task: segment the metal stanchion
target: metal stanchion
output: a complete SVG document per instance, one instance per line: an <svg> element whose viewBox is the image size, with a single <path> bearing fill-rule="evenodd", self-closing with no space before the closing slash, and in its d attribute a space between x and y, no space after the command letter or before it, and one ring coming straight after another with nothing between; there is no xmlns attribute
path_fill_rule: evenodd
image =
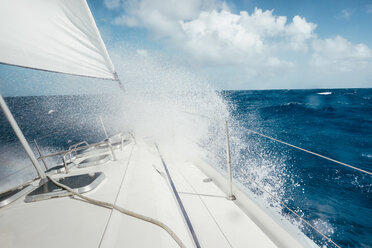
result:
<svg viewBox="0 0 372 248"><path fill-rule="evenodd" d="M46 163L43 157L42 159L41 157L42 157L41 151L35 138L34 141L35 145L40 157L39 160L41 158L42 162L43 162L45 169L48 170L47 164Z"/></svg>
<svg viewBox="0 0 372 248"><path fill-rule="evenodd" d="M105 134L107 140L108 138L109 140L107 132L105 127L101 116L99 116L101 124Z"/></svg>

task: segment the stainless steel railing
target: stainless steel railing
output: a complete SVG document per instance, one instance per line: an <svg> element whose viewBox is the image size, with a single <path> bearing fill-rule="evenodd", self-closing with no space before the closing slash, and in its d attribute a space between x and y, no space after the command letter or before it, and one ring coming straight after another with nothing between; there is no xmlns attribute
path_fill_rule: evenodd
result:
<svg viewBox="0 0 372 248"><path fill-rule="evenodd" d="M45 160L47 158L58 156L62 154L63 164L65 168L65 172L68 173L68 165L67 167L68 161L73 163L73 160L76 160L78 151L85 150L98 147L103 146L103 145L108 147L112 156L112 158L115 162L117 160L113 147L110 141L110 139L104 139L106 140L97 143L91 144L90 145L87 141L83 141L70 146L68 150L58 151L60 152L51 153L46 155L42 155L37 158L39 160ZM123 135L119 132L120 138L120 144L121 142L120 148L122 149L124 143L124 139Z"/></svg>

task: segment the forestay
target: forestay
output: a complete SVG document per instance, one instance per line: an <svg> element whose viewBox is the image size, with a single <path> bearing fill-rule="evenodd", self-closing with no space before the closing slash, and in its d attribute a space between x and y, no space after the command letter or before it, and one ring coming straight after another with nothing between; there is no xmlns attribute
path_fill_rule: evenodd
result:
<svg viewBox="0 0 372 248"><path fill-rule="evenodd" d="M49 71L85 76L109 79L115 79L115 70L113 66L88 6L85 0L0 0L0 63L20 66Z"/></svg>

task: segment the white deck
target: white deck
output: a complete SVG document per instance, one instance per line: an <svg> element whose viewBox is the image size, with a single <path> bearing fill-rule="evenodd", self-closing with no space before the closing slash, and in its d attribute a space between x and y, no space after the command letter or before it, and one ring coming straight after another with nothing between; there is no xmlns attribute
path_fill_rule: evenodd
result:
<svg viewBox="0 0 372 248"><path fill-rule="evenodd" d="M24 196L16 201L0 209L0 247L178 247L170 235L157 226L112 210L69 197L57 198L29 203L24 203ZM81 174L96 171L103 171L106 177L96 189L84 194L92 198L112 203L141 214L160 220L169 226L180 238L187 247L195 247L194 243L173 193L157 150L153 144L141 140L124 147L123 151L115 150L118 161L111 161L102 165L80 169L76 168L71 169L70 175ZM202 182L207 177L197 166L190 162L163 157L192 224L201 247L276 247L269 235L260 229L236 203L226 199L226 195L218 188L214 182ZM289 241L292 247L302 246L295 240Z"/></svg>

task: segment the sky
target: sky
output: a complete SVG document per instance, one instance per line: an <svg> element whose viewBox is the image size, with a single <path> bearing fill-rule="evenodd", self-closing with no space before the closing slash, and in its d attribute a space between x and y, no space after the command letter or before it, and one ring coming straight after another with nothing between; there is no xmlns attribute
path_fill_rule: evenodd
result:
<svg viewBox="0 0 372 248"><path fill-rule="evenodd" d="M301 1L291 0L282 1L272 0L252 0L230 1L208 0L87 0L110 55L122 52L117 49L128 49L132 52L145 57L160 57L201 76L216 89L295 89L318 88L349 88L372 87L372 0L305 0ZM15 82L10 83L4 82L7 75L21 74L17 69L0 66L0 75L3 79L1 89L7 95L37 94L33 92L42 87L50 89L46 94L59 93L58 86L52 86L45 81L34 87ZM53 76L49 76L47 80L53 80ZM20 85L21 89L13 90Z"/></svg>

